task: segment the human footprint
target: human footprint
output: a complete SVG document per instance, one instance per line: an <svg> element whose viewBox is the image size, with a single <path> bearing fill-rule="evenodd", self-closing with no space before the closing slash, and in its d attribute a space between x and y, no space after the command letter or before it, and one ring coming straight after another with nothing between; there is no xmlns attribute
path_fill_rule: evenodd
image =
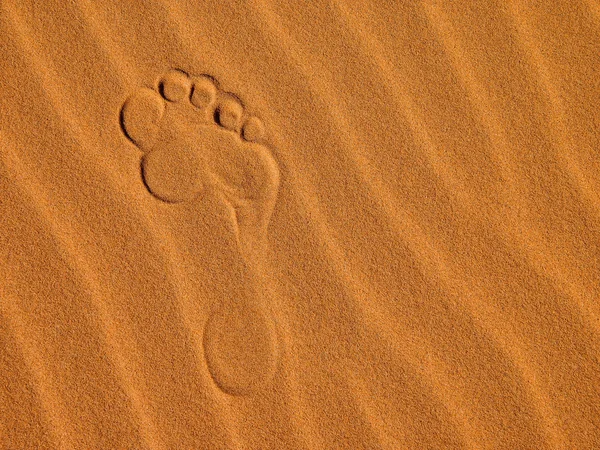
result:
<svg viewBox="0 0 600 450"><path fill-rule="evenodd" d="M154 197L168 203L190 202L202 194L215 194L230 206L240 253L253 278L250 289L254 296L260 294L254 289L261 285L262 259L265 255L267 228L277 197L280 178L279 166L265 143L265 130L261 119L247 114L241 102L235 95L222 91L212 77L205 75L193 77L180 70L171 70L161 77L156 89L141 88L124 102L121 112L121 124L124 134L142 151L141 170L144 184ZM277 367L278 351L277 334L273 322L264 309L263 298L258 301L238 300L223 304L211 314L205 326L203 344L207 367L216 385L223 391L232 395L249 395L264 387L273 376Z"/></svg>
<svg viewBox="0 0 600 450"><path fill-rule="evenodd" d="M141 164L143 180L150 193L160 200L171 203L191 201L203 192L210 191L217 194L231 206L235 219L236 237L245 260L260 258L264 250L267 229L277 197L280 178L279 166L264 141L265 130L262 121L254 116L247 115L241 102L235 95L221 91L213 78L205 75L192 78L181 70L171 70L161 78L157 90L142 88L126 100L121 111L121 122L124 133L143 153Z"/></svg>

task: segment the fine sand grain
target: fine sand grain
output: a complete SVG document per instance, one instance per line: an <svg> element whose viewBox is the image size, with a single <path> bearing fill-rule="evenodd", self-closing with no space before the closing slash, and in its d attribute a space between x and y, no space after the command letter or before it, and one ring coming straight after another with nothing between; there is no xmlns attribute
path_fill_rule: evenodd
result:
<svg viewBox="0 0 600 450"><path fill-rule="evenodd" d="M184 1L1 0L0 13L0 449L139 450L252 449L446 449L569 450L600 449L600 6L599 0L389 1Z"/></svg>

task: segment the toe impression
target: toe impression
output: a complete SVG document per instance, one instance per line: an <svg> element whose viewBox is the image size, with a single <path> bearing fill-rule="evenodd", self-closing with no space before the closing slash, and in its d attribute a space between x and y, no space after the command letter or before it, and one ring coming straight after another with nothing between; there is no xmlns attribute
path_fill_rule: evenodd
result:
<svg viewBox="0 0 600 450"><path fill-rule="evenodd" d="M243 107L240 102L232 97L226 97L220 101L217 110L217 120L219 124L226 129L236 131L240 129L243 114L244 112Z"/></svg>
<svg viewBox="0 0 600 450"><path fill-rule="evenodd" d="M203 110L208 108L215 103L217 96L217 89L214 81L208 76L201 76L194 79L191 98L191 103L197 108Z"/></svg>
<svg viewBox="0 0 600 450"><path fill-rule="evenodd" d="M149 150L155 142L159 129L159 125L165 110L165 102L156 92L150 89L141 89L127 99L123 105L121 112L121 126L126 136L139 148L144 151Z"/></svg>
<svg viewBox="0 0 600 450"><path fill-rule="evenodd" d="M159 82L159 90L162 96L167 100L173 102L179 102L189 97L192 89L192 82L189 76L181 70L173 69L166 73Z"/></svg>

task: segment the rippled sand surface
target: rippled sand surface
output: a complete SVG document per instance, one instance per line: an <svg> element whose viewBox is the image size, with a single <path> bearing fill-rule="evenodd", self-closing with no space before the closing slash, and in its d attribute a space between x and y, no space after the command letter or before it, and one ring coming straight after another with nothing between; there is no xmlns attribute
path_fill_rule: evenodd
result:
<svg viewBox="0 0 600 450"><path fill-rule="evenodd" d="M76 0L0 1L0 449L420 449L600 449L600 5L599 0L403 2L324 0L310 2L173 0L139 2Z"/></svg>

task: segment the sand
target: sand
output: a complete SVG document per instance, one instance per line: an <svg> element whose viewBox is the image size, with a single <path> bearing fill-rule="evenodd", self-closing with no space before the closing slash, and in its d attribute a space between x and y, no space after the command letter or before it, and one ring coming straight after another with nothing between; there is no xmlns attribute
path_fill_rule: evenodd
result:
<svg viewBox="0 0 600 450"><path fill-rule="evenodd" d="M0 6L0 449L600 449L600 5L599 0L395 2L329 0L312 2L240 1L1 1Z"/></svg>

